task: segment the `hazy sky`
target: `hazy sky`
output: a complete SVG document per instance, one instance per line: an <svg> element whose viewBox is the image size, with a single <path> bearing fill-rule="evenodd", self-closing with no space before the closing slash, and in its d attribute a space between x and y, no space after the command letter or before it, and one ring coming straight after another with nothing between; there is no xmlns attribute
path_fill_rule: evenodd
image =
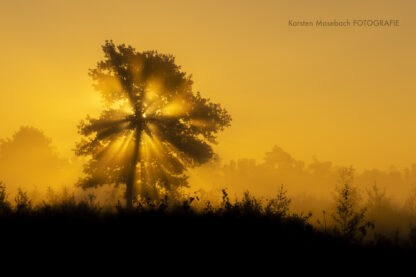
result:
<svg viewBox="0 0 416 277"><path fill-rule="evenodd" d="M386 167L390 165L405 166L416 161L416 85L415 81L416 43L416 1L369 1L293 1L229 1L172 1L39 1L0 0L0 119L0 138L10 137L21 125L30 125L44 130L61 153L69 155L78 137L76 126L87 114L95 115L101 108L87 72L102 58L101 46L106 39L113 39L115 43L132 44L138 51L156 49L160 52L173 54L185 71L193 75L196 90L227 108L233 117L233 125L220 136L217 150L225 160L246 157L261 159L275 143L301 160L311 160L314 154L321 160L330 160L338 164L360 167ZM391 28L289 27L288 20L347 19L400 19L400 27Z"/></svg>

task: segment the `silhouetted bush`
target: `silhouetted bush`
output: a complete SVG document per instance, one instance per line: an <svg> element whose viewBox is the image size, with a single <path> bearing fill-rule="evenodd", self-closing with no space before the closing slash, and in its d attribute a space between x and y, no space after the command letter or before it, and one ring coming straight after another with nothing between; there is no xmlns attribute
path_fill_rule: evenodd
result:
<svg viewBox="0 0 416 277"><path fill-rule="evenodd" d="M26 192L23 191L19 188L17 196L15 197L16 209L16 213L20 214L21 213L28 213L32 211L32 202L29 198Z"/></svg>
<svg viewBox="0 0 416 277"><path fill-rule="evenodd" d="M347 168L340 171L340 181L341 185L338 189L336 199L336 208L335 212L332 216L336 224L335 229L336 232L340 232L343 237L348 240L361 240L367 233L367 228L374 228L373 223L365 220L366 216L367 207L359 208L358 206L357 191L351 184L353 176L353 168Z"/></svg>
<svg viewBox="0 0 416 277"><path fill-rule="evenodd" d="M270 199L266 205L266 213L269 214L276 214L281 216L285 216L288 214L289 210L289 206L291 202L291 198L290 200L287 195L287 191L284 188L282 184L276 198L274 199Z"/></svg>
<svg viewBox="0 0 416 277"><path fill-rule="evenodd" d="M412 256L415 243L414 230L408 242L400 245L387 237L380 235L370 242L351 241L349 236L342 236L329 232L322 232L316 229L308 222L310 215L296 214L291 213L289 208L290 200L282 186L277 198L265 200L256 199L247 191L240 200L231 201L226 190L223 190L222 202L215 206L208 202L202 203L198 197L187 197L180 200L166 197L156 200L145 198L137 200L133 209L124 209L120 202L114 210L104 209L95 200L93 196L89 196L84 200L76 201L74 196L69 194L59 200L33 205L25 192L20 191L15 200L16 206L11 206L7 201L5 186L0 184L0 207L5 207L0 215L0 237L13 238L13 242L25 245L40 244L57 245L66 249L80 247L118 249L123 245L135 251L148 251L153 255L160 255L169 249L186 249L199 255L216 252L215 257L225 259L230 257L242 259L253 256L266 258L277 257L322 257L327 260L336 257L352 257L356 259L371 258Z"/></svg>
<svg viewBox="0 0 416 277"><path fill-rule="evenodd" d="M7 200L7 196L6 187L4 183L0 182L0 215L3 215L8 214L12 211L10 202Z"/></svg>

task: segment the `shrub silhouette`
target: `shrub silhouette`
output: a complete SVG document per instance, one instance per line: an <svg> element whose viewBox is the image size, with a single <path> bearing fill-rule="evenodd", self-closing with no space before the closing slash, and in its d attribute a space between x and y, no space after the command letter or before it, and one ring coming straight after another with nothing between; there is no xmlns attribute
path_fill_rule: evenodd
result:
<svg viewBox="0 0 416 277"><path fill-rule="evenodd" d="M336 224L335 229L336 231L341 233L342 236L348 240L361 240L366 234L368 228L374 228L373 223L365 220L367 207L358 209L357 194L356 188L352 186L353 172L352 168L341 169L340 176L340 183L342 184L338 189L336 199L336 208L335 212L332 216Z"/></svg>
<svg viewBox="0 0 416 277"><path fill-rule="evenodd" d="M2 182L0 180L0 213L1 215L8 214L11 212L11 205L9 201L7 199L6 185Z"/></svg>
<svg viewBox="0 0 416 277"><path fill-rule="evenodd" d="M25 193L21 188L18 189L18 193L15 198L16 208L16 212L19 213L26 213L31 211L32 209L32 202L29 198L26 191Z"/></svg>
<svg viewBox="0 0 416 277"><path fill-rule="evenodd" d="M357 259L387 257L407 255L412 258L414 241L413 237L401 247L382 236L370 244L318 231L309 224L307 216L299 216L290 212L288 206L290 202L282 186L278 198L264 201L257 199L247 191L240 200L232 201L229 197L227 191L223 190L222 203L214 206L209 202L199 203L199 197L185 197L180 201L176 199L169 200L167 196L160 199L140 199L134 209L127 209L119 205L114 211L103 210L95 200L88 197L84 200L78 201L70 194L58 201L33 206L25 191L21 191L16 199L16 206L7 213L0 213L1 230L0 234L7 237L18 237L21 243L30 244L39 241L43 247L48 243L55 244L59 241L59 247L66 249L88 245L89 249L105 249L105 251L124 245L131 249L144 249L143 253L155 255L165 254L165 249L187 249L193 255L216 252L215 259L228 259L230 255L234 258L245 259L252 257L271 259L278 257L289 257L304 258L319 257L327 259L333 257L353 257ZM282 203L273 208L266 208L269 203ZM203 209L194 209L199 205L204 205ZM266 248L272 251L263 252ZM5 192L3 184L1 191Z"/></svg>
<svg viewBox="0 0 416 277"><path fill-rule="evenodd" d="M284 188L283 183L280 188L276 198L274 199L269 200L266 206L266 212L269 214L277 214L282 216L286 216L288 214L289 210L289 206L292 200L287 197L287 192Z"/></svg>

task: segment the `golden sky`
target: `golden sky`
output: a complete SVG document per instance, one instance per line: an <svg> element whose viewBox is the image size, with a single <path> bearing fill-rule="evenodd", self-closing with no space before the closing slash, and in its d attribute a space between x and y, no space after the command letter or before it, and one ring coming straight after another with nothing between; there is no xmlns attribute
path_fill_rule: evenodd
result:
<svg viewBox="0 0 416 277"><path fill-rule="evenodd" d="M100 109L99 97L92 87L92 82L87 73L102 57L101 46L106 39L113 39L115 43L127 43L141 51L155 49L160 52L173 54L185 71L193 75L196 90L227 108L233 117L232 126L219 137L218 153L226 160L247 157L259 159L276 144L299 159L310 161L313 156L344 165L352 164L359 168L386 167L391 165L406 166L416 161L416 85L415 81L416 43L416 2L411 0L371 1L366 0L330 1L316 0L228 1L154 1L10 1L0 0L0 7L0 119L0 138L10 137L21 125L29 125L44 130L61 153L68 156L78 138L76 126L87 114L95 115ZM289 27L288 20L377 19L400 19L400 27L391 28Z"/></svg>

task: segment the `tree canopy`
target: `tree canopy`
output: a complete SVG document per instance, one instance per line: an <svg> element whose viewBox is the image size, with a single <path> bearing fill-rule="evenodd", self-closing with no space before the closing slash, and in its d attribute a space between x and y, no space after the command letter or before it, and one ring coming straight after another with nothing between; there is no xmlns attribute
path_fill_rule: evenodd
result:
<svg viewBox="0 0 416 277"><path fill-rule="evenodd" d="M231 115L220 105L202 97L199 92L194 92L192 87L193 83L191 76L182 71L180 66L176 65L174 56L163 54L153 51L138 52L132 46L116 45L111 41L106 41L102 48L105 56L90 73L93 80L95 89L99 91L106 106L98 118L87 117L78 127L82 138L76 145L76 154L90 157L84 168L84 175L77 184L85 188L107 184L126 184L126 194L127 206L131 206L134 197L138 195L155 198L159 197L163 192L175 192L179 188L187 185L186 169L207 162L213 155L212 144L216 143L217 133L230 125Z"/></svg>

